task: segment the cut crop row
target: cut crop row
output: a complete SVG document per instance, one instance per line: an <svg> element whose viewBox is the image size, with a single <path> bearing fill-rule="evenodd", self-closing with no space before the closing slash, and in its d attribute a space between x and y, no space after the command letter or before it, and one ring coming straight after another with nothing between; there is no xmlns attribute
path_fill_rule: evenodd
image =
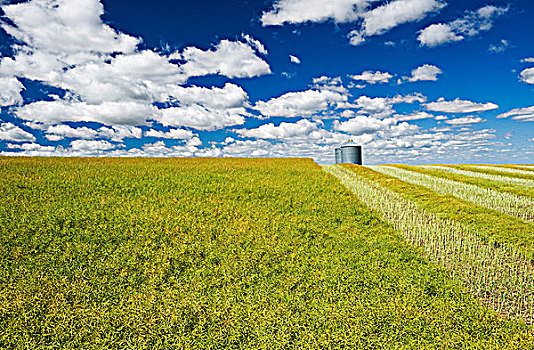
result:
<svg viewBox="0 0 534 350"><path fill-rule="evenodd" d="M416 166L396 164L395 167L432 176L451 180L494 190L501 192L508 192L520 196L528 197L534 200L534 187L516 185L494 180L492 180L478 176L478 174L490 177L495 175L463 170L450 167L420 166ZM512 181L518 180L521 181L531 181L524 179L517 178L513 177ZM472 176L468 176L465 172L475 174Z"/></svg>
<svg viewBox="0 0 534 350"><path fill-rule="evenodd" d="M391 166L370 166L374 170L400 179L403 181L427 187L441 194L449 194L470 202L510 215L529 221L534 222L534 200L530 198L509 193L503 192L459 182L415 172Z"/></svg>
<svg viewBox="0 0 534 350"><path fill-rule="evenodd" d="M497 171L503 173L519 175L524 175L531 179L534 178L534 171L528 170L524 170L516 167L496 166L474 165L469 165L469 167L479 170L488 171L486 170L493 171Z"/></svg>
<svg viewBox="0 0 534 350"><path fill-rule="evenodd" d="M404 197L386 188L381 187L349 170L338 166L325 166L324 170L339 178L343 184L356 194L359 200L365 203L374 211L378 213L404 235L408 242L423 247L425 256L431 261L446 268L453 277L460 278L474 295L500 313L513 318L520 318L530 323L534 323L534 271L531 263L513 248L497 245L483 240L467 227L454 221L440 218L433 214L422 209Z"/></svg>
<svg viewBox="0 0 534 350"><path fill-rule="evenodd" d="M453 167L443 166L425 166L424 169L434 169L446 172L463 175L471 177L476 177L494 181L502 182L503 183L513 185L529 187L534 187L534 180L525 179L506 176L497 175L471 171L459 169Z"/></svg>
<svg viewBox="0 0 534 350"><path fill-rule="evenodd" d="M527 255L529 259L534 259L534 225L531 223L458 198L451 195L440 194L426 187L409 183L388 175L377 172L367 167L347 165L343 166L368 180L380 186L385 187L401 195L425 210L433 213L438 217L460 223L478 235L485 241L492 241L513 247Z"/></svg>

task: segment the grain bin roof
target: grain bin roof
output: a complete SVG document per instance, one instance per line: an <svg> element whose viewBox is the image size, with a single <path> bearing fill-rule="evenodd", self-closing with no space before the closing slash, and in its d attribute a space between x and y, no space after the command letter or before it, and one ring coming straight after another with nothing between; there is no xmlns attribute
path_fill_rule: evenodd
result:
<svg viewBox="0 0 534 350"><path fill-rule="evenodd" d="M341 147L358 146L358 143L357 145L354 141L350 140L349 140L340 145L340 149Z"/></svg>

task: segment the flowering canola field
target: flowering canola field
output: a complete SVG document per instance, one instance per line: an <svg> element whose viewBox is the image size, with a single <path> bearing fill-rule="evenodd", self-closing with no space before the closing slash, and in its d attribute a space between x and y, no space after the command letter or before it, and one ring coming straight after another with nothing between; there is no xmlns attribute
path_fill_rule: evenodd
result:
<svg viewBox="0 0 534 350"><path fill-rule="evenodd" d="M350 348L435 349L532 349L534 345L528 314L529 298L512 305L502 294L508 282L511 295L526 293L530 279L521 277L520 269L530 273L529 256L532 252L532 222L408 183L364 167L322 168L308 159L84 159L0 158L0 349L111 348L154 349L302 349ZM465 218L443 206L442 196L470 212ZM413 200L425 191L437 197L437 203ZM474 290L486 283L495 283L497 293ZM378 200L390 201L387 210L399 212L386 214ZM441 256L434 247L447 247L447 257ZM505 266L504 272L491 274L494 266ZM477 221L469 220L469 214L481 218Z"/></svg>

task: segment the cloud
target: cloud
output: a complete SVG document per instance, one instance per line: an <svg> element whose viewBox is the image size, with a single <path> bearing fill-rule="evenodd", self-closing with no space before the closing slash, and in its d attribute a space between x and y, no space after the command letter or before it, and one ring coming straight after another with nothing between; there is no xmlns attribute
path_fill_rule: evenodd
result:
<svg viewBox="0 0 534 350"><path fill-rule="evenodd" d="M178 59L186 61L180 68L187 76L200 76L212 74L218 74L233 78L255 77L271 73L269 65L255 54L254 49L249 44L236 41L222 40L211 50L204 50L194 47L188 47L181 53L176 53L170 56L171 59Z"/></svg>
<svg viewBox="0 0 534 350"><path fill-rule="evenodd" d="M38 156L43 154L41 153L50 153L56 151L56 147L52 146L45 146L31 142L33 143L13 144L7 144L7 149L16 149L24 151L23 154L29 156ZM9 155L10 152L2 152L1 155ZM14 154L19 155L19 152Z"/></svg>
<svg viewBox="0 0 534 350"><path fill-rule="evenodd" d="M398 95L394 97L378 97L372 98L364 95L359 97L356 100L354 105L341 105L341 107L359 108L358 114L368 114L376 117L383 118L389 116L394 113L393 105L403 103L411 104L415 102L422 103L426 101L425 97L416 93L415 95L408 95L404 96Z"/></svg>
<svg viewBox="0 0 534 350"><path fill-rule="evenodd" d="M447 5L439 0L396 0L375 8L363 14L363 23L361 29L352 31L349 35L351 45L359 45L365 41L365 37L383 34L393 28L401 24L421 20L429 14L440 10Z"/></svg>
<svg viewBox="0 0 534 350"><path fill-rule="evenodd" d="M23 101L21 94L21 92L24 88L24 86L17 78L13 77L0 76L0 87L1 85L0 94L0 106L9 106L17 104L21 104Z"/></svg>
<svg viewBox="0 0 534 350"><path fill-rule="evenodd" d="M157 130L151 129L147 131L145 131L144 136L146 137L150 137L170 139L180 139L185 140L192 139L194 136L193 132L189 130L181 129L170 129L169 131L165 132Z"/></svg>
<svg viewBox="0 0 534 350"><path fill-rule="evenodd" d="M329 90L319 90L311 89L309 90L294 92L290 92L269 100L270 101L258 101L252 108L258 111L264 116L272 117L275 116L286 117L311 116L321 111L325 111L330 108L335 108L339 102L347 101L347 96L337 92Z"/></svg>
<svg viewBox="0 0 534 350"><path fill-rule="evenodd" d="M81 152L93 153L97 153L110 150L116 148L116 145L112 144L107 141L97 140L75 140L70 143L71 150Z"/></svg>
<svg viewBox="0 0 534 350"><path fill-rule="evenodd" d="M426 119L435 118L437 119L434 115L423 111L418 111L407 115L403 115L397 114L393 117L399 121L410 121Z"/></svg>
<svg viewBox="0 0 534 350"><path fill-rule="evenodd" d="M358 135L374 133L380 130L386 129L390 127L396 123L393 119L385 119L383 120L367 116L359 115L355 117L346 121L342 122L335 120L333 126L334 130L342 131L348 133L352 135Z"/></svg>
<svg viewBox="0 0 534 350"><path fill-rule="evenodd" d="M244 116L245 112L244 108L213 109L197 104L180 107L172 107L158 110L157 114L154 118L165 126L184 127L189 127L201 130L217 130L229 126L240 125L245 122Z"/></svg>
<svg viewBox="0 0 534 350"><path fill-rule="evenodd" d="M158 141L154 143L146 144L142 146L143 152L139 152L139 155L144 156L186 156L186 157L195 155L198 156L208 156L215 157L221 155L221 150L214 147L210 148L199 149L197 146L200 146L202 144L199 139L196 137L189 140L184 144L167 147L164 141Z"/></svg>
<svg viewBox="0 0 534 350"><path fill-rule="evenodd" d="M11 123L8 122L0 124L0 140L20 142L29 141L35 141L36 139L34 135L30 133Z"/></svg>
<svg viewBox="0 0 534 350"><path fill-rule="evenodd" d="M158 121L165 125L174 126L183 126L206 130L213 130L233 125L239 125L244 123L243 115L247 114L243 104L246 96L242 89L232 84L227 84L223 89L215 88L211 89L198 87L184 88L177 88L175 92L176 100L180 102L180 106L158 109L148 103L132 102L105 102L95 105L88 104L84 102L59 100L53 101L39 101L15 109L16 116L27 121L38 122L46 124L56 124L68 121L78 122L83 121L89 121L112 125L116 129L121 125L125 126L138 125L146 125L150 119Z"/></svg>
<svg viewBox="0 0 534 350"><path fill-rule="evenodd" d="M119 142L126 138L134 138L139 139L142 135L142 131L140 128L126 125L120 125L108 127L101 127L97 130L87 127L80 127L74 128L68 125L63 124L59 125L52 125L47 128L45 137L51 141L57 141L66 138L91 139L99 138L108 139Z"/></svg>
<svg viewBox="0 0 534 350"><path fill-rule="evenodd" d="M321 77L313 79L313 84L310 86L314 89L319 90L327 90L339 93L343 95L348 95L348 90L343 84L341 77L333 77L321 76Z"/></svg>
<svg viewBox="0 0 534 350"><path fill-rule="evenodd" d="M534 121L534 106L530 106L532 107L529 107L513 109L505 113L498 115L497 118L499 119L513 117L510 119L521 121Z"/></svg>
<svg viewBox="0 0 534 350"><path fill-rule="evenodd" d="M520 80L528 84L534 84L534 67L532 68L528 68L523 70L520 74Z"/></svg>
<svg viewBox="0 0 534 350"><path fill-rule="evenodd" d="M96 104L106 101L122 102L127 101L143 101L150 102L165 99L173 88L179 84L185 82L187 78L178 66L170 63L167 58L148 50L126 55L119 55L105 62L99 61L77 66L50 76L47 81L50 84L71 91L85 102Z"/></svg>
<svg viewBox="0 0 534 350"><path fill-rule="evenodd" d="M109 139L113 141L119 142L126 138L135 139L140 139L142 136L142 129L140 128L129 125L115 125L110 127L102 127L97 130L99 138L104 138Z"/></svg>
<svg viewBox="0 0 534 350"><path fill-rule="evenodd" d="M395 0L373 8L369 6L379 0L280 0L275 2L272 9L263 13L261 18L262 26L304 23L309 22L323 22L331 20L337 23L357 22L362 21L361 28L351 31L348 36L351 45L358 45L364 42L368 36L380 35L401 24L420 20L430 13L438 11L446 5L439 0Z"/></svg>
<svg viewBox="0 0 534 350"><path fill-rule="evenodd" d="M534 63L534 57L527 57L529 58L525 58L521 60L521 62L526 63Z"/></svg>
<svg viewBox="0 0 534 350"><path fill-rule="evenodd" d="M64 0L60 1L38 0L31 1L2 7L6 17L10 19L14 26L5 21L0 22L0 26L9 34L18 40L28 44L31 48L60 56L67 62L71 64L80 63L80 59L84 60L89 57L93 57L99 53L133 53L140 41L139 39L116 31L102 22L100 18L104 12L102 4L97 0Z"/></svg>
<svg viewBox="0 0 534 350"><path fill-rule="evenodd" d="M442 45L451 42L460 41L464 39L464 36L455 33L455 32L450 25L441 23L439 24L433 24L426 28L421 31L418 38L422 46L427 46L432 47Z"/></svg>
<svg viewBox="0 0 534 350"><path fill-rule="evenodd" d="M285 23L290 23L292 24L310 22L323 22L331 19L338 23L342 23L355 21L360 17L360 13L365 9L372 0L283 0L278 0L274 4L272 9L263 13L261 19L262 25L265 26L283 25Z"/></svg>
<svg viewBox="0 0 534 350"><path fill-rule="evenodd" d="M98 136L98 132L96 130L86 127L73 128L67 125L55 125L47 128L46 133L49 134L47 137L50 141L50 137L51 139L56 141L65 137L69 138L90 139L96 138Z"/></svg>
<svg viewBox="0 0 534 350"><path fill-rule="evenodd" d="M419 20L425 17L428 13L435 12L446 6L444 3L434 0L396 0L376 8L364 14L363 33L368 36L382 34L391 29L401 24Z"/></svg>
<svg viewBox="0 0 534 350"><path fill-rule="evenodd" d="M135 102L106 102L96 105L88 104L84 102L72 101L57 100L53 101L40 101L15 108L15 115L19 118L24 120L49 124L56 124L67 121L74 121L99 122L105 124L109 124L140 125L147 124L146 120L154 117L157 112L150 104Z"/></svg>
<svg viewBox="0 0 534 350"><path fill-rule="evenodd" d="M230 83L226 83L222 88L212 87L211 88L194 86L188 87L176 86L165 92L168 94L167 100L177 102L182 106L201 105L213 109L222 109L220 110L242 107L248 99L248 95L240 86Z"/></svg>
<svg viewBox="0 0 534 350"><path fill-rule="evenodd" d="M259 53L263 55L267 55L268 53L267 49L265 47L260 41L255 39L249 35L247 34L242 34L242 38L252 47L256 49Z"/></svg>
<svg viewBox="0 0 534 350"><path fill-rule="evenodd" d="M291 55L290 56L290 60L292 63L299 64L301 63L300 59L298 57Z"/></svg>
<svg viewBox="0 0 534 350"><path fill-rule="evenodd" d="M489 47L488 51L494 53L499 53L503 52L508 49L508 48L510 45L509 41L503 39L497 44L491 44Z"/></svg>
<svg viewBox="0 0 534 350"><path fill-rule="evenodd" d="M433 65L425 64L411 71L411 77L403 77L402 80L411 82L424 81L436 81L438 80L437 76L443 73L441 69Z"/></svg>
<svg viewBox="0 0 534 350"><path fill-rule="evenodd" d="M480 118L482 117L470 116L466 116L464 117L456 118L448 120L445 120L444 123L451 125L466 125L480 123L485 121L487 120Z"/></svg>
<svg viewBox="0 0 534 350"><path fill-rule="evenodd" d="M464 100L460 100L459 97L452 101L447 101L443 98L439 98L436 102L427 103L426 108L431 111L443 112L448 113L469 113L485 111L496 109L498 108L498 105L490 102L486 103L478 103Z"/></svg>
<svg viewBox="0 0 534 350"><path fill-rule="evenodd" d="M318 130L318 126L316 122L313 122L303 119L294 123L283 122L278 126L276 126L272 123L261 125L260 127L253 129L247 129L235 130L236 133L242 136L259 139L288 139L306 136L313 132Z"/></svg>
<svg viewBox="0 0 534 350"><path fill-rule="evenodd" d="M366 96L361 96L356 100L356 104L354 107L359 109L358 113L362 114L366 114L373 115L379 117L385 117L390 115L394 112L393 107L393 102L389 98L377 97L373 98Z"/></svg>
<svg viewBox="0 0 534 350"><path fill-rule="evenodd" d="M498 7L491 5L487 5L475 11L468 11L464 16L449 23L432 24L421 31L418 37L421 46L433 47L452 42L460 41L467 37L471 37L476 35L483 31L487 31L492 28L494 20L508 11L508 7Z"/></svg>
<svg viewBox="0 0 534 350"><path fill-rule="evenodd" d="M65 93L51 101L38 101L13 109L14 115L28 122L44 124L44 128L67 121L82 122L98 122L107 125L127 126L146 125L149 120L159 120L170 125L184 125L212 130L229 125L242 124L247 114L244 105L248 99L246 92L235 84L226 84L223 88L183 87L189 77L210 74L219 74L231 77L251 77L270 73L269 65L255 54L267 55L267 51L261 42L244 33L240 41L222 40L210 50L204 51L195 47L188 47L169 56L149 50L138 50L139 39L119 32L102 22L103 6L98 0L36 0L4 7L6 20L0 24L17 42L12 47L14 57L0 57L0 84L10 88L0 91L0 104L6 105L21 104L20 92L23 87L15 77L25 78L62 89ZM114 127L108 130L109 138L121 139L120 132ZM51 140L60 140L64 135L50 133L46 136ZM165 107L160 109L153 107L154 102L163 102ZM191 121L181 120L183 115L191 115ZM105 136L100 132L96 137Z"/></svg>
<svg viewBox="0 0 534 350"><path fill-rule="evenodd" d="M349 77L355 80L362 81L364 81L370 84L383 83L388 83L391 78L393 77L390 73L377 71L376 72L370 71L365 71L358 75L349 75Z"/></svg>

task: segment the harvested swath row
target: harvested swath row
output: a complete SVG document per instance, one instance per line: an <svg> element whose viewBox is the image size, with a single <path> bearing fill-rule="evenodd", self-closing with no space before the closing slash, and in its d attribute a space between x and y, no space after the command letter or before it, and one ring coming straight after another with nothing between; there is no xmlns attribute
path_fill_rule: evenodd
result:
<svg viewBox="0 0 534 350"><path fill-rule="evenodd" d="M530 164L501 164L497 165L493 164L488 164L488 166L495 167L499 168L512 169L527 171L534 171L534 166ZM480 165L484 165L486 164L482 164Z"/></svg>
<svg viewBox="0 0 534 350"><path fill-rule="evenodd" d="M469 184L498 191L499 192L508 192L520 196L528 197L534 200L534 187L516 185L494 180L492 180L477 176L479 173L483 176L496 176L496 175L474 172L469 172L475 174L474 176L463 175L465 171L456 168L446 167L422 166L415 166L396 164L395 167L432 176L438 177ZM515 178L509 178L513 181L530 181L530 180ZM506 179L510 177L502 177Z"/></svg>
<svg viewBox="0 0 534 350"><path fill-rule="evenodd" d="M475 233L484 241L514 247L520 252L526 255L528 259L534 260L534 224L496 211L491 209L465 201L451 195L442 195L426 187L405 182L393 177L375 171L367 167L347 165L343 166L370 181L395 192L415 203L421 208L441 218L457 222L469 228L471 232Z"/></svg>
<svg viewBox="0 0 534 350"><path fill-rule="evenodd" d="M450 167L457 169L465 170L475 172L489 174L502 176L509 177L525 179L530 180L534 180L534 171L532 175L526 175L513 172L514 173L504 171L500 171L493 167L489 167L485 169L478 168L473 165L447 165Z"/></svg>
<svg viewBox="0 0 534 350"><path fill-rule="evenodd" d="M467 349L533 349L534 343L529 327L519 321L506 321L482 305L444 271L420 257L420 250L408 244L398 232L374 215L333 177L310 160L232 159L14 159L0 162L0 349L124 348L141 349L366 349L375 348L418 349L456 348Z"/></svg>
<svg viewBox="0 0 534 350"><path fill-rule="evenodd" d="M495 166L473 165L469 165L469 167L476 169L484 170L497 171L504 173L525 175L534 178L534 171L528 170L523 170L513 167L515 168L500 166Z"/></svg>
<svg viewBox="0 0 534 350"><path fill-rule="evenodd" d="M529 323L534 323L534 270L531 263L514 249L504 246L496 247L483 241L467 227L454 221L440 218L422 209L399 194L377 185L349 170L338 166L325 166L324 170L334 175L363 202L385 219L394 225L410 243L423 247L425 256L431 261L446 268L453 277L460 278L475 296L501 314L511 318L519 318Z"/></svg>
<svg viewBox="0 0 534 350"><path fill-rule="evenodd" d="M534 187L534 180L530 180L526 179L490 174L480 172L468 171L446 166L424 166L424 168L433 169L467 176L472 177L477 177L494 181L502 182L507 184L530 187Z"/></svg>
<svg viewBox="0 0 534 350"><path fill-rule="evenodd" d="M396 177L404 181L427 187L441 194L450 194L464 200L510 215L529 221L534 222L534 201L530 198L509 193L496 191L491 189L481 187L424 174L410 171L396 167L390 166L369 166L374 170L392 176Z"/></svg>

